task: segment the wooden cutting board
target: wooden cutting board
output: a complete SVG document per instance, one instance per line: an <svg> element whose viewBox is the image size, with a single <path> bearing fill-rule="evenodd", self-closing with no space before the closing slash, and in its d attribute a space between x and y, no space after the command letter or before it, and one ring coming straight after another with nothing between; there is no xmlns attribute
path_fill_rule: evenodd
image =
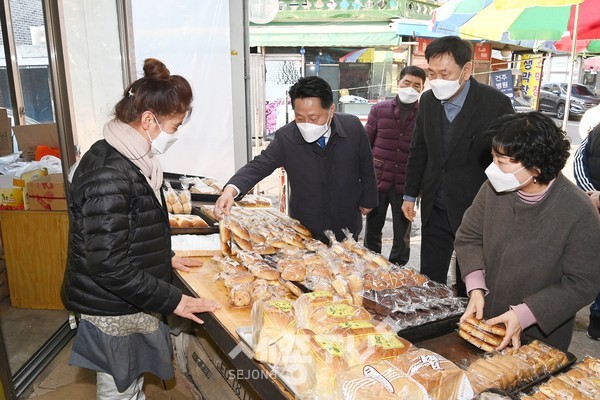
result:
<svg viewBox="0 0 600 400"><path fill-rule="evenodd" d="M214 313L215 316L228 331L232 336L237 337L236 328L250 326L251 322L250 314L251 306L240 308L233 307L229 305L229 297L228 292L224 285L215 278L220 271L215 260L209 257L197 257L204 262L203 266L193 268L188 272L176 271L188 287L196 296L214 300L219 302L222 308Z"/></svg>

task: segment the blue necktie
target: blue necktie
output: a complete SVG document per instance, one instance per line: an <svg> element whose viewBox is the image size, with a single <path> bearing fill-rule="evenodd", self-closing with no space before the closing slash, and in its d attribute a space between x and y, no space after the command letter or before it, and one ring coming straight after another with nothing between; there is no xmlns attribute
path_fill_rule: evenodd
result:
<svg viewBox="0 0 600 400"><path fill-rule="evenodd" d="M323 149L325 148L326 144L326 140L325 136L321 136L317 141L318 145Z"/></svg>

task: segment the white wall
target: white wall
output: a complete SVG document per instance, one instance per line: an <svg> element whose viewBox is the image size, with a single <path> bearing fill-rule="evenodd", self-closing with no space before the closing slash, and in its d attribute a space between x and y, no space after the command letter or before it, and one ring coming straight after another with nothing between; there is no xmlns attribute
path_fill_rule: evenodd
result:
<svg viewBox="0 0 600 400"><path fill-rule="evenodd" d="M234 151L234 119L238 125L246 119L243 113L234 115L232 88L232 52L230 33L230 13L228 0L199 1L195 0L182 0L166 2L162 0L132 0L133 28L137 69L140 77L144 59L151 57L162 60L173 74L180 74L190 81L194 95L193 111L190 121L179 130L180 138L161 159L164 171L214 177L223 183L235 172ZM237 47L235 57L243 57L243 48ZM236 98L236 104L244 100Z"/></svg>
<svg viewBox="0 0 600 400"><path fill-rule="evenodd" d="M63 0L63 13L68 63L66 67L69 81L70 102L73 121L73 137L75 145L80 147L82 153L87 151L94 142L102 138L102 128L111 115L114 106L123 93L123 78L117 20L116 5L114 0Z"/></svg>

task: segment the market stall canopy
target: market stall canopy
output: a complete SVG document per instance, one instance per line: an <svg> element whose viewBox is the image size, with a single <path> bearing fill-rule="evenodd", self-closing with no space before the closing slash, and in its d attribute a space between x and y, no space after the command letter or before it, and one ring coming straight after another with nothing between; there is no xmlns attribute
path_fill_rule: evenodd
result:
<svg viewBox="0 0 600 400"><path fill-rule="evenodd" d="M388 62L392 61L393 55L393 51L389 50L377 50L373 48L363 48L349 53L339 58L339 62L348 63L367 63Z"/></svg>
<svg viewBox="0 0 600 400"><path fill-rule="evenodd" d="M272 24L261 26L250 26L249 33L250 46L266 46L293 47L300 46L309 47L328 46L332 47L339 46L365 47L376 46L397 46L400 40L390 24L374 23L372 24L335 24L331 25L321 24Z"/></svg>
<svg viewBox="0 0 600 400"><path fill-rule="evenodd" d="M397 35L402 36L422 37L431 38L435 38L443 36L445 34L433 32L430 28L429 21L420 21L400 19L395 19L397 20L393 20L392 24Z"/></svg>

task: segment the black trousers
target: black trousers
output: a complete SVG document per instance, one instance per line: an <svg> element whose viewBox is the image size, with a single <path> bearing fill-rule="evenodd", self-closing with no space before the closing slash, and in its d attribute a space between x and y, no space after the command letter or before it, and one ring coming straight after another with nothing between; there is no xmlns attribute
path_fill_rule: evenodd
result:
<svg viewBox="0 0 600 400"><path fill-rule="evenodd" d="M445 284L447 284L447 277L452 254L454 249L455 231L451 228L446 210L434 206L428 221L422 227L421 260L420 272L428 276L431 280ZM456 262L456 269L457 291L459 296L466 297L466 290L460 274L459 262Z"/></svg>
<svg viewBox="0 0 600 400"><path fill-rule="evenodd" d="M403 200L402 195L397 193L393 186L388 192L379 192L379 206L371 211L366 218L366 229L364 243L367 248L377 253L381 253L382 243L382 230L385 224L386 217L388 206L391 206L393 222L393 245L388 260L399 265L404 265L408 262L410 254L410 244L411 222L404 217L401 208Z"/></svg>

